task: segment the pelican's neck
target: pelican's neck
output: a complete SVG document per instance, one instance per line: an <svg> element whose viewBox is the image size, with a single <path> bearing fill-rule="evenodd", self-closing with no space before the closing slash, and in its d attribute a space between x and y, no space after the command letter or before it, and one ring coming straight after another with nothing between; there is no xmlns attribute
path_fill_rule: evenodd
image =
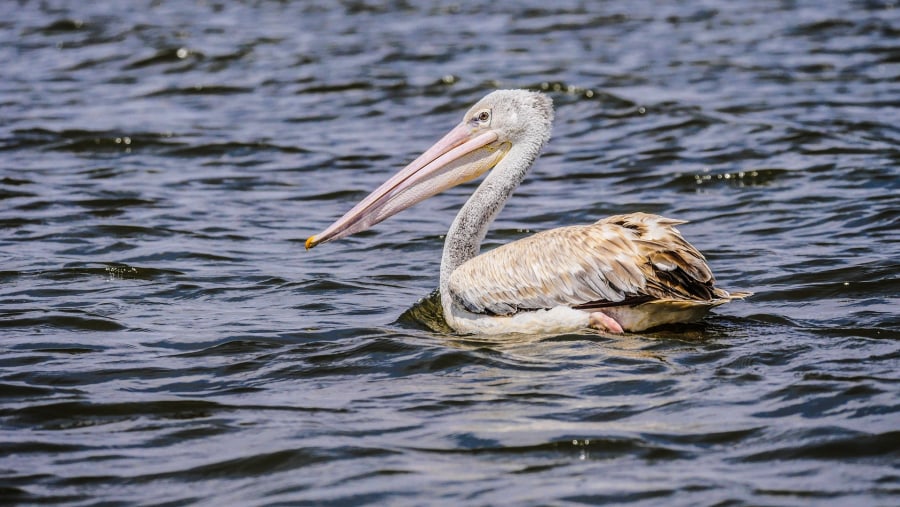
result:
<svg viewBox="0 0 900 507"><path fill-rule="evenodd" d="M513 146L505 157L492 170L462 207L447 232L443 251L440 275L440 291L442 295L448 293L449 281L451 273L463 263L479 254L481 244L489 227L514 191L521 182L540 151L541 143L527 144Z"/></svg>

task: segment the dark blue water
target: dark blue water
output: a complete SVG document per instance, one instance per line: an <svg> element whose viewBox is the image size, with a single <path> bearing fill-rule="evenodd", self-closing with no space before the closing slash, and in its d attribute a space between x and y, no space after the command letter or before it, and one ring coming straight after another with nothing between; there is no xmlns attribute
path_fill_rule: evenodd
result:
<svg viewBox="0 0 900 507"><path fill-rule="evenodd" d="M0 28L0 500L5 504L166 505L896 505L900 499L900 8L896 2L522 2L511 4L412 2L58 2L6 2ZM494 88L530 88L548 92L558 107L553 140L487 237L487 249L539 230L640 210L690 220L680 230L706 254L723 287L756 292L754 298L722 307L703 322L614 338L590 333L486 338L447 334L433 304L443 233L473 186L458 187L360 235L304 252L304 238L320 230L455 124L470 105Z"/></svg>

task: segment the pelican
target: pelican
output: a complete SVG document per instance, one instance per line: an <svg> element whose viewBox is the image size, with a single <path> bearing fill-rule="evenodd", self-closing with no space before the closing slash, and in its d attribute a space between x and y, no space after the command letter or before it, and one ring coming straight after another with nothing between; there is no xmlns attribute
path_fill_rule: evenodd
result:
<svg viewBox="0 0 900 507"><path fill-rule="evenodd" d="M662 325L700 320L711 308L750 294L719 289L704 256L683 238L675 226L686 222L642 212L612 216L588 225L568 226L540 232L479 255L481 244L489 227L549 140L554 113L552 100L542 93L523 90L496 90L477 102L451 131L322 232L307 239L306 249L360 232L446 189L474 179L491 170L460 210L446 235L441 262L439 292L445 320L456 332L480 334L565 332L591 328L607 333L637 332Z"/></svg>

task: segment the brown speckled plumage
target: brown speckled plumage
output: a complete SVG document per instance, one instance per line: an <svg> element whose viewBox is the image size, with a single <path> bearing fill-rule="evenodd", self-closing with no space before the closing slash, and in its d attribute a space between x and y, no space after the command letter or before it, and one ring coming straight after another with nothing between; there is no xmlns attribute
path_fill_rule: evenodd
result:
<svg viewBox="0 0 900 507"><path fill-rule="evenodd" d="M715 281L703 255L683 238L675 226L685 222L644 213L611 216L589 225L563 227L538 233L474 257L461 265L450 275L449 292L454 301L470 312L497 315L510 315L520 311L552 308L561 305L587 310L622 305L633 305L655 300L678 300L707 303L730 297L727 292L714 286Z"/></svg>

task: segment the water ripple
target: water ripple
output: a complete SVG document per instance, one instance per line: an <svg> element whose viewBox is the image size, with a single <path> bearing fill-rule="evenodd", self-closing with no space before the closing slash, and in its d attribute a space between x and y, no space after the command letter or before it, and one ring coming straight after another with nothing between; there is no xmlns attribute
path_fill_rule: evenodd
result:
<svg viewBox="0 0 900 507"><path fill-rule="evenodd" d="M900 10L891 1L668 4L648 1L501 5L372 2L190 3L164 1L138 2L121 11L90 2L22 2L0 22L5 78L0 81L0 203L0 498L24 504L379 504L893 505L900 481L896 472L900 205L897 40ZM679 229L705 253L723 287L755 291L753 299L719 308L704 322L618 337L597 334L456 336L447 328L435 289L443 234L472 185L458 187L362 234L306 253L302 244L449 129L473 102L493 88L528 88L549 94L557 107L552 140L485 240L486 249L550 228L638 210L689 220Z"/></svg>

